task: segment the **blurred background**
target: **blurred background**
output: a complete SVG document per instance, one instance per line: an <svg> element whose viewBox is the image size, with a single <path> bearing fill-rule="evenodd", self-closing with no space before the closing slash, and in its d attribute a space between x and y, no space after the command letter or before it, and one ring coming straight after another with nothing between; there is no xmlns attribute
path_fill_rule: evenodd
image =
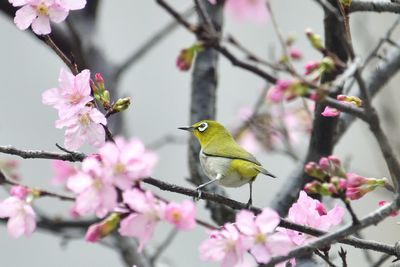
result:
<svg viewBox="0 0 400 267"><path fill-rule="evenodd" d="M191 72L180 72L175 66L176 57L181 49L189 46L195 41L194 36L180 27L164 39L148 54L125 72L120 83L120 95L132 97L132 106L125 112L128 137L136 137L151 145L169 134L179 141L156 148L159 159L153 177L178 185L194 187L185 180L189 175L187 164L187 134L176 129L180 126L185 126L189 123ZM54 125L57 115L53 109L41 103L41 94L47 89L57 86L57 77L63 64L48 47L28 33L18 30L9 18L0 12L0 34L1 38L0 61L0 145L12 145L21 149L45 150L56 151L55 143L63 144L63 130L56 129ZM99 267L123 266L120 256L113 250L98 244L88 244L80 237L62 237L38 231L28 238L11 239L3 224L0 229L1 266L61 266L95 266ZM117 5L115 1L101 1L95 40L109 58L116 63L123 61L158 30L173 19L153 1L136 1L120 0ZM218 91L217 120L232 129L240 125L240 110L252 108L259 97L265 84L261 78L233 66L224 58L220 57ZM310 27L317 33L323 34L323 15L320 7L314 0L281 0L271 1L284 36L293 35L297 39L295 46L304 53L304 61L321 58L319 54L311 50L304 36L304 29ZM388 177L388 172L377 145L364 123L356 122L335 149L335 154L348 162L350 170L368 177ZM279 59L280 49L271 23L257 24L250 22L238 22L226 15L224 31L233 35L245 46L262 58ZM267 207L297 163L285 154L257 149L255 155L278 179L273 180L260 177L254 185L254 206ZM208 236L203 228L198 227L193 231L180 233L162 255L157 266L218 266L198 259L198 244ZM395 14L353 14L351 24L356 53L362 57L375 46L395 19ZM55 191L63 190L48 183L53 174L49 160L18 160L20 175L23 183ZM396 102L399 98L395 78L374 102L387 122L385 126L395 146L399 149ZM382 223L363 232L366 238L393 244L400 238L398 218L389 218ZM378 208L378 200L390 200L391 196L387 191L378 190L353 203L357 214L361 217ZM66 216L70 205L57 200L45 198L37 201L36 205L40 211L51 216ZM161 243L171 230L170 226L162 225L157 228L155 236L147 246L150 253ZM362 251L345 246L348 251L349 266L368 266ZM244 202L248 200L248 186L226 190L231 198ZM307 151L307 135L300 137L294 147L300 158ZM169 3L182 12L191 6L191 1L173 0ZM204 209L204 201L197 202L199 217L211 222L208 211ZM183 200L184 196L160 191L150 188L172 200ZM0 199L7 196L6 190L0 190ZM13 157L1 154L0 159L9 159ZM94 151L87 147L82 150L87 152ZM375 260L380 257L376 254L372 254Z"/></svg>

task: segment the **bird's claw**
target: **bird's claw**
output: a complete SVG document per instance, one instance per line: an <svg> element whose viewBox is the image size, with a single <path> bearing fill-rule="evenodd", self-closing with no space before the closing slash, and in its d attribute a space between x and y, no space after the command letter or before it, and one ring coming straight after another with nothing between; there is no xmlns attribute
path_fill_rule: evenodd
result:
<svg viewBox="0 0 400 267"><path fill-rule="evenodd" d="M200 198L201 200L202 192L200 189L201 188L196 188L197 194L198 195L194 197L194 201L198 201Z"/></svg>
<svg viewBox="0 0 400 267"><path fill-rule="evenodd" d="M250 210L253 206L252 207L252 202L253 201L249 200L246 205L246 209Z"/></svg>

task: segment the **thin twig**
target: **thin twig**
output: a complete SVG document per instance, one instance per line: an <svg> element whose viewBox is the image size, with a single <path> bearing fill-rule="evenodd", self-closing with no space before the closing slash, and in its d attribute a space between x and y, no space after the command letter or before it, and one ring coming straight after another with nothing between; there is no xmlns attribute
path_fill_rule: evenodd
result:
<svg viewBox="0 0 400 267"><path fill-rule="evenodd" d="M332 267L336 267L336 265L332 263L327 255L325 255L318 250L314 250L314 253L318 256L324 261L328 264L328 266Z"/></svg>
<svg viewBox="0 0 400 267"><path fill-rule="evenodd" d="M117 67L115 74L116 78L120 77L125 71L142 58L156 46L160 41L166 37L176 29L179 24L176 20L173 20L167 24L142 44L140 45L138 49L133 52L128 58ZM187 18L194 14L195 9L191 6L180 15L184 18Z"/></svg>
<svg viewBox="0 0 400 267"><path fill-rule="evenodd" d="M351 226L345 228L340 231L336 231L330 234L313 228L296 224L282 218L281 219L279 226L289 229L301 232L315 236L323 236L321 243L316 243L319 245L312 248L317 249L322 244L321 247L327 246L333 242L337 242L364 249L369 249L386 253L392 255L396 255L394 246L391 246L374 241L369 241L347 236L355 232L372 224L375 224L391 214L392 210L397 210L400 204L395 201L390 205L380 208L361 220L359 225ZM143 179L143 182L154 186L166 191L173 192L193 197L198 197L198 193L197 190L187 188L167 183L150 177ZM233 209L239 210L247 208L247 204L216 194L206 192L202 192L200 198L206 200L212 201L221 204L225 205ZM251 207L250 210L258 215L262 210L256 207ZM330 235L334 234L339 237L335 239ZM302 254L296 251L296 255L300 255ZM300 252L304 253L304 247ZM312 250L305 249L310 253Z"/></svg>
<svg viewBox="0 0 400 267"><path fill-rule="evenodd" d="M75 162L78 161L82 161L86 156L85 154L77 152L73 152L69 151L68 154L61 154L56 152L52 152L40 150L23 150L15 148L11 146L0 146L0 153L10 154L11 155L15 155L25 159L31 159L35 158L44 159L51 159L67 161Z"/></svg>
<svg viewBox="0 0 400 267"><path fill-rule="evenodd" d="M176 228L173 228L163 242L157 247L155 253L150 257L150 261L153 265L156 261L160 256L171 244L174 238L177 236L178 232Z"/></svg>
<svg viewBox="0 0 400 267"><path fill-rule="evenodd" d="M34 191L39 193L40 197L45 196L56 198L62 200L71 201L75 201L75 198L73 197L68 196L55 193L44 190L43 189L33 188ZM7 179L3 172L0 169L0 185L3 184L5 184L13 186L22 186L26 188L31 188L29 187L16 182Z"/></svg>
<svg viewBox="0 0 400 267"><path fill-rule="evenodd" d="M383 264L391 257L392 257L392 255L384 254L382 254L382 255L375 263L370 266L373 267L379 267Z"/></svg>
<svg viewBox="0 0 400 267"><path fill-rule="evenodd" d="M62 51L54 42L50 36L51 35L45 35L43 38L46 43L58 56L68 67L74 75L77 75L79 72L77 67Z"/></svg>

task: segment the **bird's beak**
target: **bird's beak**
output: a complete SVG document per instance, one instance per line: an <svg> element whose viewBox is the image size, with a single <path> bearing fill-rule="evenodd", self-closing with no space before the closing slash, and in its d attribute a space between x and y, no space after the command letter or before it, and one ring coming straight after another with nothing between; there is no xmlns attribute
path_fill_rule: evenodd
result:
<svg viewBox="0 0 400 267"><path fill-rule="evenodd" d="M180 127L177 129L188 131L193 131L193 127Z"/></svg>

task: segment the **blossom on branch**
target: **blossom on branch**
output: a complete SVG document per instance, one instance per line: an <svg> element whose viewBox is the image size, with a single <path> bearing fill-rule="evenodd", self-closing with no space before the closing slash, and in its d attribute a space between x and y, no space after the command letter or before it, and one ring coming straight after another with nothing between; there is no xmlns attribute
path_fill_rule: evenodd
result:
<svg viewBox="0 0 400 267"><path fill-rule="evenodd" d="M66 127L65 135L65 139L64 143L66 148L70 150L75 150L84 144L85 141L88 141L91 146L96 147L101 147L105 142L105 131L104 126L108 123L105 117L98 109L89 106L85 106L77 112L69 117L65 118L61 118L57 120L55 124L56 128L62 128Z"/></svg>
<svg viewBox="0 0 400 267"><path fill-rule="evenodd" d="M107 123L105 116L90 102L94 100L91 95L90 80L90 70L84 70L75 76L68 71L61 69L59 77L59 87L50 89L46 91L42 94L42 100L43 104L49 105L58 110L59 118L55 124L56 128L61 128L66 127L65 138L65 147L70 150L74 150L82 146L86 139L93 147L99 147L105 143L105 131L104 127Z"/></svg>
<svg viewBox="0 0 400 267"><path fill-rule="evenodd" d="M3 201L0 201L0 218L8 218L7 227L8 232L12 237L17 238L23 235L28 236L33 233L36 228L36 215L31 205L33 198L30 194L29 189L21 186L13 186L10 191L10 197L9 197Z"/></svg>
<svg viewBox="0 0 400 267"><path fill-rule="evenodd" d="M58 88L53 88L46 91L42 94L42 100L43 104L51 106L58 110L60 118L68 117L72 114L75 113L93 99L91 95L90 80L90 71L86 69L81 72L75 76L69 71L62 68L60 72L58 80L59 84Z"/></svg>
<svg viewBox="0 0 400 267"><path fill-rule="evenodd" d="M176 203L172 202L167 205L165 212L165 220L175 225L177 229L184 230L189 230L194 228L196 224L195 217L195 207L193 202L188 200L186 200L181 203Z"/></svg>
<svg viewBox="0 0 400 267"><path fill-rule="evenodd" d="M319 201L308 196L305 191L301 191L297 202L293 204L288 213L288 220L289 220L295 223L315 228L323 231L327 231L334 226L340 224L343 218L344 214L344 209L337 205L334 208L327 212L323 204ZM290 239L297 245L302 245L309 242L315 238L309 235L292 230L282 228L278 228L283 232L286 232Z"/></svg>
<svg viewBox="0 0 400 267"><path fill-rule="evenodd" d="M250 252L258 263L267 263L271 260L272 256L281 255L286 255L293 245L288 236L283 233L274 231L280 222L280 216L273 210L265 207L262 212L256 216L251 212L243 210L238 213L236 217L236 225L240 232L250 238L252 246L251 245Z"/></svg>
<svg viewBox="0 0 400 267"><path fill-rule="evenodd" d="M94 213L100 218L104 217L109 212L117 207L117 192L114 186L104 178L104 174L99 161L93 157L86 157L82 163L82 170L73 176L69 177L67 184L68 189L77 194L74 209L79 215L88 215Z"/></svg>
<svg viewBox="0 0 400 267"><path fill-rule="evenodd" d="M122 190L125 190L131 188L134 182L146 177L150 176L153 168L157 160L156 154L150 151L146 150L142 142L136 138L131 139L128 143L123 137L116 137L114 142L108 142L98 150L103 165L105 178Z"/></svg>
<svg viewBox="0 0 400 267"><path fill-rule="evenodd" d="M138 251L142 251L145 243L153 236L156 224L164 218L166 206L165 202L159 200L149 191L144 192L137 188L126 190L123 194L123 201L133 212L121 221L119 232L122 236L129 236L139 238L139 244Z"/></svg>
<svg viewBox="0 0 400 267"><path fill-rule="evenodd" d="M209 261L221 261L221 267L229 267L234 266L238 263L242 262L244 253L251 248L251 243L250 239L242 235L239 231L233 224L228 223L224 225L223 230L216 230L211 232L208 239L202 242L199 248L199 252L201 259Z"/></svg>
<svg viewBox="0 0 400 267"><path fill-rule="evenodd" d="M68 15L70 10L75 10L84 8L86 4L86 0L8 0L13 6L18 7L22 6L16 13L14 20L15 23L20 30L25 30L32 25L32 29L36 34L41 35L45 35L51 33L50 21L55 23L59 23L65 20Z"/></svg>

